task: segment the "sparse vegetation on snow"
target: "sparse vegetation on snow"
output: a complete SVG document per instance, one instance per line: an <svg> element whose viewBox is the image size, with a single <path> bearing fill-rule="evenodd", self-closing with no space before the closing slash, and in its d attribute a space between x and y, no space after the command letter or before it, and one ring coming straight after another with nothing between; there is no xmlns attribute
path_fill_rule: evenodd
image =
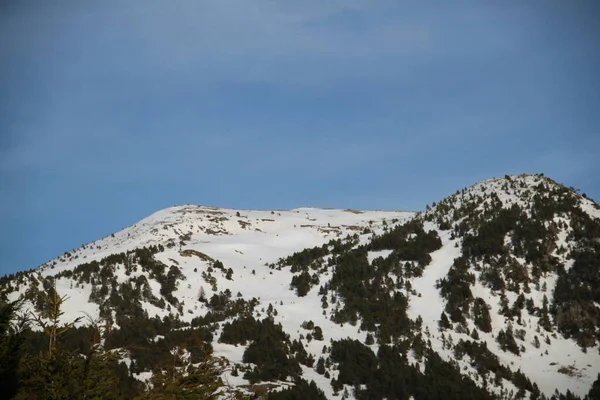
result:
<svg viewBox="0 0 600 400"><path fill-rule="evenodd" d="M33 270L0 278L1 319L0 330L1 382L19 398L64 398L45 383L56 381L56 375L36 375L36 366L50 365L75 392L91 399L98 390L110 390L112 398L181 398L185 392L193 398L268 398L442 399L446 398L509 399L595 399L600 385L600 209L593 201L541 175L522 175L489 180L459 191L419 213L410 212L303 209L288 211L243 211L194 206L176 207L160 211L117 233L67 253ZM18 311L37 320L9 328L8 321L17 321Z"/></svg>

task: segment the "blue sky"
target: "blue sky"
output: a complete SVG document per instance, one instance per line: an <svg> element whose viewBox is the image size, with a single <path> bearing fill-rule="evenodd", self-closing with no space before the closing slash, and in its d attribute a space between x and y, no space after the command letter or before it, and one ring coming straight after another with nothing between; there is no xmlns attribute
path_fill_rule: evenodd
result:
<svg viewBox="0 0 600 400"><path fill-rule="evenodd" d="M0 274L32 268L66 251L124 228L156 210L178 204L199 204L238 208L290 208L306 206L417 210L479 180L511 174L542 172L599 200L600 100L600 5L594 1L430 1L314 0L96 1L49 1L7 0L0 5Z"/></svg>

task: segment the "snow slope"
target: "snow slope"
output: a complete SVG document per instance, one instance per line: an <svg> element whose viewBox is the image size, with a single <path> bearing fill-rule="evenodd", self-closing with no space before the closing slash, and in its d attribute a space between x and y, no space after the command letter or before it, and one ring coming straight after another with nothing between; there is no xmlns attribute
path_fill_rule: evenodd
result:
<svg viewBox="0 0 600 400"><path fill-rule="evenodd" d="M203 291L209 297L215 292L228 291L247 300L257 298L259 303L254 316L263 319L270 304L278 313L273 317L294 340L309 333L301 327L304 321L312 321L324 331L324 340L303 341L306 351L319 359L324 346L335 340L350 338L365 342L366 333L349 324L339 325L331 321L331 310L321 308L321 298L314 287L305 297L298 297L290 285L293 275L289 268L273 269L268 266L296 252L324 244L332 240L357 235L359 244L368 243L373 234L379 234L396 225L435 213L441 204L424 213L393 211L366 211L307 208L267 211L223 209L203 206L185 205L159 211L131 226L104 238L85 245L43 265L9 293L9 299L15 300L33 286L42 289L42 283L32 278L37 274L46 277L72 270L81 264L100 260L110 255L148 246L163 246L165 250L156 254L155 258L168 266L177 266L183 276L173 294L181 305L181 310L159 308L147 301L141 304L151 317L177 313L182 321L188 322L208 311L206 304L198 302L199 293ZM517 343L525 349L519 356L501 350L496 340L499 330L507 328L507 322L500 313L499 296L477 280L472 289L474 297L482 297L490 307L493 329L490 333L479 332L480 338L502 363L514 371L519 369L547 395L552 395L557 387L562 393L568 389L581 397L586 394L600 369L600 355L593 349L585 353L572 341L554 332L548 345L537 329L539 317L526 315L525 326L513 326L525 330L524 339ZM452 236L450 230L441 230L438 222L425 222L425 230L437 230L443 246L431 254L432 260L420 276L412 280L408 314L411 319L423 318L423 332L431 342L432 348L448 361L456 357L447 341L473 340L468 334L453 331L443 334L437 327L446 302L440 295L435 282L447 276L454 259L461 255L461 240ZM548 181L537 174L484 181L441 202L457 210L479 195L485 200L476 209L482 211L493 192L506 208L513 204L526 205L533 197L537 186ZM90 300L92 285L61 276L55 283L59 294L68 296L63 308L65 322L85 314L94 318L99 316L99 306ZM161 284L139 269L127 272L125 266L119 264L114 272L119 283L144 275L148 277L153 296L160 298ZM215 354L241 364L245 346L219 343L215 340L213 344ZM303 365L303 378L316 382L329 398L335 397L329 380ZM530 296L539 308L545 293L550 299L556 276L545 276L546 290L532 289ZM231 279L226 279L224 271L213 271L217 286L208 284L205 276L215 259L221 261L226 269L232 269ZM600 209L590 200L582 199L579 207L591 216L600 219ZM459 362L461 367L477 384L484 385L477 372L466 358ZM501 386L489 388L494 393L518 392L511 382L503 381ZM390 250L370 251L367 257L370 264L379 257L386 258L393 254ZM248 383L241 377L226 373L225 380L234 386ZM558 245L567 245L568 229L558 233ZM326 283L331 277L331 269L319 276L321 282ZM533 337L540 336L540 348L534 346ZM510 291L507 297L512 304L516 297ZM468 330L474 329L473 321L468 319ZM571 265L562 255L566 270ZM334 369L328 369L333 379L337 373Z"/></svg>
<svg viewBox="0 0 600 400"><path fill-rule="evenodd" d="M554 394L556 389L563 393L567 389L579 396L585 396L600 371L600 355L594 348L584 354L573 340L563 338L560 334L550 335L551 344L547 344L543 339L543 335L536 330L538 317L526 316L526 327L521 327L515 323L514 328L524 328L526 340L517 342L525 347L525 352L518 356L501 350L495 338L501 329L506 329L507 324L499 312L500 308L498 296L477 281L472 290L475 297L482 297L491 307L492 324L493 328L491 333L479 332L480 340L486 342L489 349L498 356L502 364L514 370L519 369L528 377L537 384L542 392L548 396ZM445 277L452 266L452 261L461 254L459 247L455 247L457 240L449 239L449 232L443 232L440 236L443 242L443 247L432 254L432 263L425 268L423 276L413 279L412 286L417 294L410 297L409 316L414 319L421 315L424 329L428 329L433 348L446 360L455 359L454 352L443 345L444 340L438 328L438 322L446 304L435 287L437 281ZM455 344L460 340L474 340L467 334L452 331L451 335ZM474 378L479 375L468 362L462 362L460 366ZM540 337L540 348L534 348L533 339L536 335ZM516 388L510 382L504 381L503 386L517 392ZM561 369L570 369L572 375L565 374ZM469 330L475 329L475 325L469 320ZM444 338L448 338L447 331Z"/></svg>
<svg viewBox="0 0 600 400"><path fill-rule="evenodd" d="M285 270L279 271L269 269L267 265L293 253L310 247L319 246L334 238L343 238L349 235L360 234L366 227L375 232L381 232L384 223L395 221L401 223L415 216L414 212L388 211L367 211L303 208L287 211L261 211L224 209L187 205L162 210L119 232L83 246L41 266L37 271L42 276L52 276L63 271L73 270L79 264L101 259L107 256L141 247L162 244L166 249L155 257L167 265L177 265L186 278L184 284L180 284L174 296L185 303L182 320L189 321L197 315L202 315L207 311L198 308L197 299L200 288L210 293L210 288L200 275L211 263L196 256L184 256L186 249L201 253L233 270L233 280L218 279L218 289L222 291L228 289L233 293L242 293L244 298L258 297L263 304L283 302L289 312L281 315L302 316L301 309L310 310L310 304L295 304L300 301L289 288L291 273ZM88 301L92 286L85 284L74 284L69 278L58 278L55 283L59 293L68 297L63 306L65 322L85 313L95 318L98 314L98 306ZM165 316L167 312L145 302L144 307L150 315ZM119 282L144 273L136 270L132 276L126 276L123 269L117 269L116 274ZM9 299L17 299L27 288L23 286L9 295ZM150 280L154 295L160 297L159 290L160 286L156 281Z"/></svg>

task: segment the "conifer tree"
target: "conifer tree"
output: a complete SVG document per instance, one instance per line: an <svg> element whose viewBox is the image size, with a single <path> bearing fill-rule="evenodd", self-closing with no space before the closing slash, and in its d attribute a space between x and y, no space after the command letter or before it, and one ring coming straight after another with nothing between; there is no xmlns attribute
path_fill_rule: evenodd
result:
<svg viewBox="0 0 600 400"><path fill-rule="evenodd" d="M443 330L451 328L452 326L445 313L443 311L442 313L439 322L439 326L440 330Z"/></svg>
<svg viewBox="0 0 600 400"><path fill-rule="evenodd" d="M599 373L588 394L587 397L590 400L596 400L600 399L600 373Z"/></svg>
<svg viewBox="0 0 600 400"><path fill-rule="evenodd" d="M60 319L64 312L60 309L66 297L60 297L54 288L50 288L46 301L44 312L48 321L40 316L32 315L34 322L43 330L48 342L47 351L41 352L36 356L29 355L23 359L22 367L23 385L16 399L46 399L50 400L69 399L70 394L81 391L80 382L77 376L77 366L71 354L61 351L59 344L59 338L72 326L82 318L78 318L70 324L62 325Z"/></svg>
<svg viewBox="0 0 600 400"><path fill-rule="evenodd" d="M61 338L80 321L81 317L65 324L61 323L61 318L64 313L61 308L67 296L59 296L55 289L51 288L47 297L46 312L47 320L38 316L33 316L34 321L43 331L47 339L48 345L47 350L41 352L37 355L29 355L22 360L20 371L23 378L22 385L15 399L45 399L52 400L73 399L96 400L105 399L109 400L122 398L119 387L119 380L113 367L117 365L118 354L105 352L101 345L103 331L98 322L88 317L91 335L89 349L86 354L77 354L73 352L63 350L60 344Z"/></svg>
<svg viewBox="0 0 600 400"><path fill-rule="evenodd" d="M549 315L548 302L547 296L545 295L544 295L542 308L539 323L546 331L550 331L551 329L551 323Z"/></svg>
<svg viewBox="0 0 600 400"><path fill-rule="evenodd" d="M23 335L23 331L27 326L29 321L25 318L17 318L17 312L20 306L20 302L12 302L10 303L0 304L0 393L7 398L11 398L15 396L19 387L18 368L22 354L22 347L24 340Z"/></svg>
<svg viewBox="0 0 600 400"><path fill-rule="evenodd" d="M173 358L172 363L155 369L151 380L152 388L150 391L137 399L142 400L209 400L217 398L217 390L225 385L220 377L221 373L225 371L228 362L224 359L215 357L209 354L204 361L198 364L191 364L189 359L185 355L178 347L172 350Z"/></svg>

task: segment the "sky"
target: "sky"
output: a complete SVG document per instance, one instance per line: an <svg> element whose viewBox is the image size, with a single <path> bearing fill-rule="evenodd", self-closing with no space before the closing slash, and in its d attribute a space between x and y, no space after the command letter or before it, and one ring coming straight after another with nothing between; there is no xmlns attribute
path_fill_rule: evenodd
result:
<svg viewBox="0 0 600 400"><path fill-rule="evenodd" d="M82 1L3 0L0 9L0 275L33 268L61 254L122 229L160 209L184 203L246 209L289 209L306 206L364 209L422 210L428 204L484 179L522 173L543 173L600 201L600 23L600 3L593 0L488 0L484 1L288 0L126 0Z"/></svg>

